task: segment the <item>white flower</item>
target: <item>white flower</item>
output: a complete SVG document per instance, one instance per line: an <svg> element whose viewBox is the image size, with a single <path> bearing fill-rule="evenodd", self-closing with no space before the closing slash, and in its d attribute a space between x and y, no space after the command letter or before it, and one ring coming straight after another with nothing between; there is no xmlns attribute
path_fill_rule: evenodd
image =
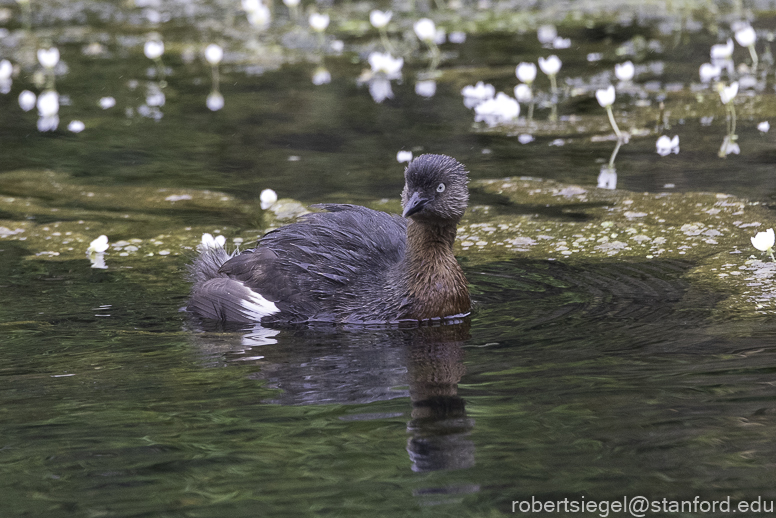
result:
<svg viewBox="0 0 776 518"><path fill-rule="evenodd" d="M263 189L260 194L260 201L262 210L266 210L277 202L278 198L276 192L271 189Z"/></svg>
<svg viewBox="0 0 776 518"><path fill-rule="evenodd" d="M598 89L595 94L596 98L601 106L606 108L610 106L614 103L615 99L615 90L614 86L610 85L607 89Z"/></svg>
<svg viewBox="0 0 776 518"><path fill-rule="evenodd" d="M631 61L627 61L621 64L615 64L615 76L621 81L627 82L632 80L635 74L635 66Z"/></svg>
<svg viewBox="0 0 776 518"><path fill-rule="evenodd" d="M23 90L20 94L18 100L20 106L25 112L29 111L35 107L37 98L35 94L28 90Z"/></svg>
<svg viewBox="0 0 776 518"><path fill-rule="evenodd" d="M37 127L38 131L42 132L55 131L57 128L59 123L59 119L58 115L52 115L50 116L39 116L37 123Z"/></svg>
<svg viewBox="0 0 776 518"><path fill-rule="evenodd" d="M546 58L541 57L538 59L539 67L545 75L551 76L556 75L560 69L562 64L560 59L556 55L552 55L545 59Z"/></svg>
<svg viewBox="0 0 776 518"><path fill-rule="evenodd" d="M764 232L758 232L755 237L750 237L753 246L757 249L761 251L767 251L773 247L776 240L776 236L773 228L769 228Z"/></svg>
<svg viewBox="0 0 776 518"><path fill-rule="evenodd" d="M730 135L726 135L721 146L719 151L718 156L725 157L730 154L740 154L740 146L735 140L731 140Z"/></svg>
<svg viewBox="0 0 776 518"><path fill-rule="evenodd" d="M392 16L392 12L390 11L385 12L375 9L370 12L370 22L374 27L379 29L385 27L390 21Z"/></svg>
<svg viewBox="0 0 776 518"><path fill-rule="evenodd" d="M490 126L494 126L501 123L510 121L517 118L520 112L520 108L518 102L514 99L501 92L499 92L494 99L490 99L479 104L475 108L475 122L483 121Z"/></svg>
<svg viewBox="0 0 776 518"><path fill-rule="evenodd" d="M426 42L430 41L434 41L436 34L436 29L435 25L433 21L427 18L422 18L414 23L414 31L419 39Z"/></svg>
<svg viewBox="0 0 776 518"><path fill-rule="evenodd" d="M39 95L37 99L37 108L41 117L51 117L58 114L59 106L59 96L57 92L53 90L47 90Z"/></svg>
<svg viewBox="0 0 776 518"><path fill-rule="evenodd" d="M219 91L215 90L211 91L206 99L206 107L212 111L219 111L224 107L225 103L223 96Z"/></svg>
<svg viewBox="0 0 776 518"><path fill-rule="evenodd" d="M415 93L421 97L430 98L435 95L437 86L436 81L432 80L426 80L422 81L417 81L415 85Z"/></svg>
<svg viewBox="0 0 776 518"><path fill-rule="evenodd" d="M146 57L150 59L155 60L159 58L163 55L164 51L164 43L159 40L150 40L145 43L144 48L144 53Z"/></svg>
<svg viewBox="0 0 776 518"><path fill-rule="evenodd" d="M0 81L6 81L12 77L13 71L13 66L9 60L3 59L0 63Z"/></svg>
<svg viewBox="0 0 776 518"><path fill-rule="evenodd" d="M411 162L413 157L413 153L410 151L406 151L402 150L397 152L396 158L399 163L401 163L405 162L409 163Z"/></svg>
<svg viewBox="0 0 776 518"><path fill-rule="evenodd" d="M712 60L723 60L728 59L732 56L734 48L733 40L729 38L725 44L717 44L712 46L710 52L710 56Z"/></svg>
<svg viewBox="0 0 776 518"><path fill-rule="evenodd" d="M322 14L314 12L309 15L309 24L313 30L317 32L321 32L325 31L328 26L330 22L330 18L328 14Z"/></svg>
<svg viewBox="0 0 776 518"><path fill-rule="evenodd" d="M607 164L601 167L599 175L597 179L597 187L612 190L616 189L617 179L617 174L615 169L610 168Z"/></svg>
<svg viewBox="0 0 776 518"><path fill-rule="evenodd" d="M701 81L705 83L709 82L713 79L718 78L721 74L722 70L719 66L709 63L703 63L699 69L699 73Z"/></svg>
<svg viewBox="0 0 776 518"><path fill-rule="evenodd" d="M318 67L315 71L312 77L312 83L317 86L331 83L331 74L326 68L322 67Z"/></svg>
<svg viewBox="0 0 776 518"><path fill-rule="evenodd" d="M570 38L555 37L552 42L552 47L556 49L567 49L571 47L571 42Z"/></svg>
<svg viewBox="0 0 776 518"><path fill-rule="evenodd" d="M756 38L756 34L754 30L751 26L747 25L740 29L735 32L735 38L738 43L743 47L748 47L755 44Z"/></svg>
<svg viewBox="0 0 776 518"><path fill-rule="evenodd" d="M222 248L224 247L226 240L225 236L219 235L214 238L213 234L207 233L203 233L201 243L199 247L201 251L202 250Z"/></svg>
<svg viewBox="0 0 776 518"><path fill-rule="evenodd" d="M146 105L153 107L159 107L164 106L166 101L166 97L164 93L159 86L154 83L149 83L146 94Z"/></svg>
<svg viewBox="0 0 776 518"><path fill-rule="evenodd" d="M211 44L206 47L204 55L207 62L213 66L218 65L221 61L223 57L223 48L216 44Z"/></svg>
<svg viewBox="0 0 776 518"><path fill-rule="evenodd" d="M92 241L86 251L87 255L90 255L104 252L108 249L109 245L109 241L107 235L101 235Z"/></svg>
<svg viewBox="0 0 776 518"><path fill-rule="evenodd" d="M735 98L738 92L739 84L738 82L733 82L732 84L726 87L723 86L719 88L719 92L722 104L727 104Z"/></svg>
<svg viewBox="0 0 776 518"><path fill-rule="evenodd" d="M283 3L288 7L293 8L297 7L300 3L300 0L283 0Z"/></svg>
<svg viewBox="0 0 776 518"><path fill-rule="evenodd" d="M74 133L78 133L82 132L85 128L85 124L81 121L79 120L72 120L68 125L67 129L70 131Z"/></svg>
<svg viewBox="0 0 776 518"><path fill-rule="evenodd" d="M37 54L38 60L43 67L50 69L54 68L58 63L60 59L60 52L56 47L52 47L48 49L38 49Z"/></svg>
<svg viewBox="0 0 776 518"><path fill-rule="evenodd" d="M557 30L555 26L550 24L540 26L537 30L537 37L540 43L544 45L552 43L557 37Z"/></svg>
<svg viewBox="0 0 776 518"><path fill-rule="evenodd" d="M269 25L271 21L271 12L268 7L261 3L260 2L255 10L247 11L247 17L250 25L260 30L266 29Z"/></svg>
<svg viewBox="0 0 776 518"><path fill-rule="evenodd" d="M532 90L530 86L522 83L517 85L514 89L515 97L519 103L527 103L531 101L533 97L532 94Z"/></svg>
<svg viewBox="0 0 776 518"><path fill-rule="evenodd" d="M394 58L388 53L373 52L369 54L368 59L371 69L373 73L382 73L391 78L397 77L399 76L404 63L403 58Z"/></svg>
<svg viewBox="0 0 776 518"><path fill-rule="evenodd" d="M492 99L495 95L495 86L479 81L475 86L467 85L462 89L461 94L465 97L469 97L483 100Z"/></svg>
<svg viewBox="0 0 776 518"><path fill-rule="evenodd" d="M758 124L757 127L758 130L764 133L768 132L770 128L770 125L768 121L763 121Z"/></svg>
<svg viewBox="0 0 776 518"><path fill-rule="evenodd" d="M369 82L369 92L375 102L380 103L387 99L392 99L394 96L390 81L386 76L381 74L373 77Z"/></svg>
<svg viewBox="0 0 776 518"><path fill-rule="evenodd" d="M262 4L259 0L241 0L241 5L243 10L248 13L253 12L259 9Z"/></svg>
<svg viewBox="0 0 776 518"><path fill-rule="evenodd" d="M522 62L517 65L516 70L516 77L524 83L531 84L535 80L537 73L537 66L533 63Z"/></svg>
<svg viewBox="0 0 776 518"><path fill-rule="evenodd" d="M519 134L517 138L519 143L524 145L534 141L536 139L530 134Z"/></svg>
<svg viewBox="0 0 776 518"><path fill-rule="evenodd" d="M462 89L461 93L464 97L464 106L470 109L487 100L492 99L495 95L495 87L492 85L483 83L481 80L475 86L467 85Z"/></svg>
<svg viewBox="0 0 776 518"><path fill-rule="evenodd" d="M657 140L656 145L656 149L657 153L661 156L666 156L672 153L678 154L679 150L679 138L676 134L672 139L665 135L663 135Z"/></svg>
<svg viewBox="0 0 776 518"><path fill-rule="evenodd" d="M116 102L115 98L109 96L107 97L103 97L99 100L99 104L102 109L107 109L111 108L115 106Z"/></svg>

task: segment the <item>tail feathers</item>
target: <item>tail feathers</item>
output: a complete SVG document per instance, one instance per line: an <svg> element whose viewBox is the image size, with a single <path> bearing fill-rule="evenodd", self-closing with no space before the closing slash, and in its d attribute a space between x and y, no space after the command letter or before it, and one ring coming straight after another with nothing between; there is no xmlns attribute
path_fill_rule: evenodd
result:
<svg viewBox="0 0 776 518"><path fill-rule="evenodd" d="M219 270L223 264L237 253L237 249L230 254L220 245L215 247L201 247L199 254L192 263L188 265L189 280L195 283L195 290L197 285L204 283L210 279L227 277L226 275L219 272Z"/></svg>
<svg viewBox="0 0 776 518"><path fill-rule="evenodd" d="M187 309L206 319L240 323L249 323L260 322L263 317L279 312L279 310L275 304L247 287L237 280L222 277L207 280L194 286Z"/></svg>

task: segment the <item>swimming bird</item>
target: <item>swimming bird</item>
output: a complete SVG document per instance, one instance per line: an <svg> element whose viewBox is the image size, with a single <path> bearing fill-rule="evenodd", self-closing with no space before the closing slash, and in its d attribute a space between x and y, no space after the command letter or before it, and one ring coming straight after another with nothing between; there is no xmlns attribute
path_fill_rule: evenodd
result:
<svg viewBox="0 0 776 518"><path fill-rule="evenodd" d="M458 225L468 204L467 172L462 164L449 156L425 154L412 161L405 170L405 185L401 195L403 212L401 217L351 204L323 204L315 206L323 211L304 215L295 223L270 231L261 238L255 248L229 254L219 245L204 247L189 268L190 279L194 282L187 310L203 318L238 323L305 323L319 322L368 324L424 320L466 315L471 306L465 275L452 253Z"/></svg>

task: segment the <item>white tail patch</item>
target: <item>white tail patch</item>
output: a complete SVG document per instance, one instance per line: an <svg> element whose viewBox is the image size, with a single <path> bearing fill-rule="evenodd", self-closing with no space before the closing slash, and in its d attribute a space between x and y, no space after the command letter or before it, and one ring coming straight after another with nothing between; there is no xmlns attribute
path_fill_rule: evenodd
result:
<svg viewBox="0 0 776 518"><path fill-rule="evenodd" d="M250 290L250 294L239 302L245 311L245 315L254 320L259 321L265 316L271 315L280 312L274 302L269 301L259 294Z"/></svg>

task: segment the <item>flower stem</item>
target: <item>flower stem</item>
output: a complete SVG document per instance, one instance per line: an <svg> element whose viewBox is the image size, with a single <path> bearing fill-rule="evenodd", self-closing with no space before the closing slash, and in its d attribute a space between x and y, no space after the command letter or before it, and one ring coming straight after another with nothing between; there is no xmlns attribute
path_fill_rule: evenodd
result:
<svg viewBox="0 0 776 518"><path fill-rule="evenodd" d="M622 140L622 135L614 118L613 113L611 106L612 105L610 105L606 107L607 112L610 123L618 139L619 140L617 141Z"/></svg>
<svg viewBox="0 0 776 518"><path fill-rule="evenodd" d="M618 138L616 146L614 149L609 161L609 165L608 166L610 170L614 170L614 162L618 152L622 144L622 139Z"/></svg>
<svg viewBox="0 0 776 518"><path fill-rule="evenodd" d="M387 32L384 26L379 30L381 41L384 47L385 51L393 55L394 54L394 50L387 36Z"/></svg>
<svg viewBox="0 0 776 518"><path fill-rule="evenodd" d="M551 83L551 90L553 94L557 94L557 87L556 78L555 74L553 74L549 76Z"/></svg>
<svg viewBox="0 0 776 518"><path fill-rule="evenodd" d="M757 69L758 63L758 56L756 52L754 44L753 44L749 46L748 47L753 64L752 65L753 71Z"/></svg>
<svg viewBox="0 0 776 518"><path fill-rule="evenodd" d="M438 47L435 42L431 40L427 40L426 42L431 52L431 62L429 66L429 72L433 72L439 64L441 57L441 53Z"/></svg>

